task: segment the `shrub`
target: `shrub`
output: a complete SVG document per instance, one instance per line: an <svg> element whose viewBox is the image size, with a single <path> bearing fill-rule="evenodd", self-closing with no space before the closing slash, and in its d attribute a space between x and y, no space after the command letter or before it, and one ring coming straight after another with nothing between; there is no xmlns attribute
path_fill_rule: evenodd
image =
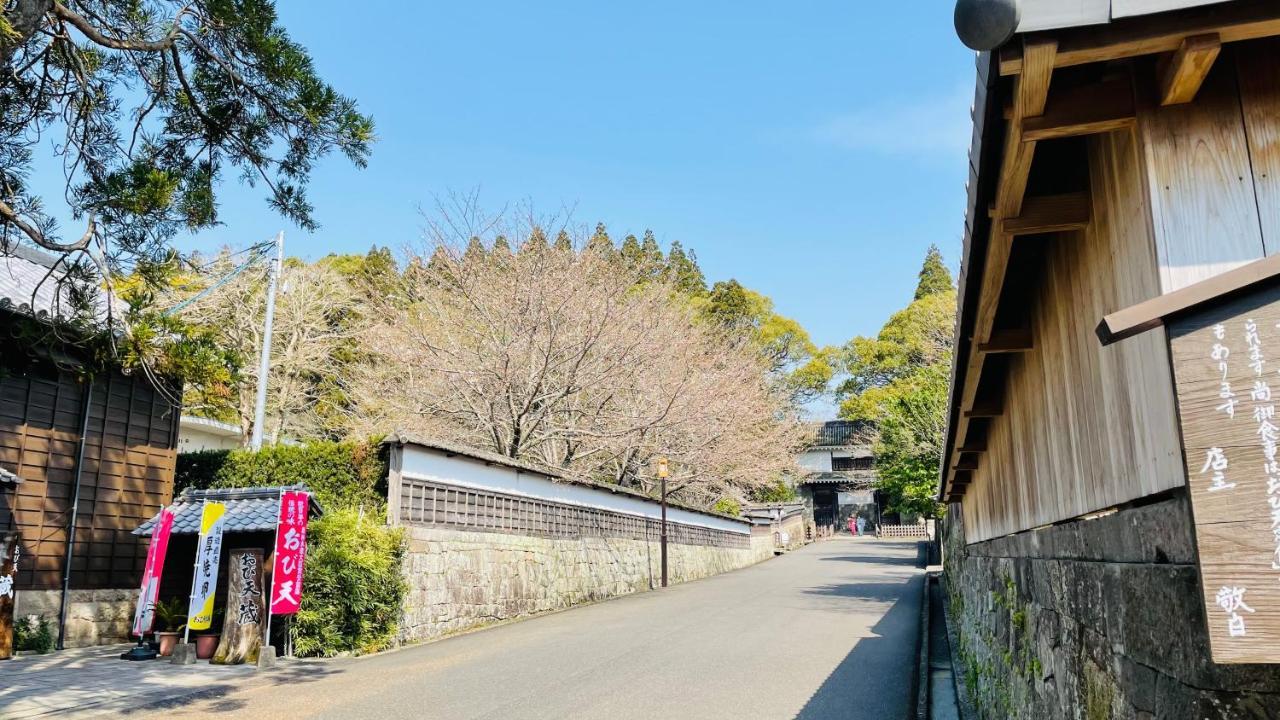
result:
<svg viewBox="0 0 1280 720"><path fill-rule="evenodd" d="M302 656L330 656L342 653L371 653L386 647L395 640L405 588L400 566L404 554L402 532L384 525L386 459L377 438L364 442L315 442L300 446L269 446L260 451L240 450L184 453L179 455L175 480L175 493L190 486L199 489L273 486L303 484L313 492L326 514L310 523L301 609L292 626L295 653Z"/></svg>
<svg viewBox="0 0 1280 720"><path fill-rule="evenodd" d="M792 502L798 499L799 495L795 488L785 480L779 479L773 483L753 489L750 496L754 502L767 503L781 503Z"/></svg>
<svg viewBox="0 0 1280 720"><path fill-rule="evenodd" d="M713 511L728 515L740 516L742 511L741 503L734 499L730 498L722 498L716 502L712 508Z"/></svg>
<svg viewBox="0 0 1280 720"><path fill-rule="evenodd" d="M42 654L51 652L55 643L53 623L43 616L32 615L15 619L14 626L14 649L20 651L33 651Z"/></svg>
<svg viewBox="0 0 1280 720"><path fill-rule="evenodd" d="M301 656L330 656L345 652L361 654L385 649L395 640L402 600L408 588L400 572L405 550L402 530L383 525L378 517L363 516L357 509L345 508L328 513L311 525L301 607L292 627L295 652Z"/></svg>
<svg viewBox="0 0 1280 720"><path fill-rule="evenodd" d="M364 507L367 512L378 512L385 501L386 460L378 439L365 442L315 442L299 446L271 445L257 452L249 450L218 450L179 454L175 475L175 494L189 487L204 489L305 484L325 510Z"/></svg>

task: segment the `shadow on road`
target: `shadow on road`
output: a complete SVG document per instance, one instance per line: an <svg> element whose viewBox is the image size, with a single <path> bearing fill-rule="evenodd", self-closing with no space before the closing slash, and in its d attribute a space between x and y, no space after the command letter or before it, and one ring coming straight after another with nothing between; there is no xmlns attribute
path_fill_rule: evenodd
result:
<svg viewBox="0 0 1280 720"><path fill-rule="evenodd" d="M144 703L133 709L158 710L176 710L192 704L197 701L208 701L199 710L200 714L236 713L242 710L246 704L244 700L228 697L232 692L243 689L248 678L243 677L233 681L222 681L194 693L181 693L172 698ZM343 672L343 669L319 662L295 661L267 672L264 678L251 680L255 684L262 682L273 685L308 683L318 681Z"/></svg>
<svg viewBox="0 0 1280 720"><path fill-rule="evenodd" d="M807 595L814 595L848 599L882 601L894 601L909 591L904 590L905 583L900 580L891 582L854 582L820 586L816 586L802 591Z"/></svg>
<svg viewBox="0 0 1280 720"><path fill-rule="evenodd" d="M918 638L920 585L924 576L916 576L907 583L880 583L841 585L809 591L849 598L886 599L897 598L896 602L872 629L875 635L861 639L831 673L796 716L797 720L825 720L831 718L906 718L913 697L915 652L902 652L903 642L915 649Z"/></svg>
<svg viewBox="0 0 1280 720"><path fill-rule="evenodd" d="M839 561L869 564L896 565L920 567L921 563L919 557L895 557L879 555L844 555L845 556L822 557L821 561Z"/></svg>

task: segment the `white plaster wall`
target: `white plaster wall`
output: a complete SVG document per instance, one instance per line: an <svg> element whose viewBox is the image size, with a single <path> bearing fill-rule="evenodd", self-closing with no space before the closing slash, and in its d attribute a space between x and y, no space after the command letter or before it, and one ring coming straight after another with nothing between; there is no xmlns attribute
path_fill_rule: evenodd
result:
<svg viewBox="0 0 1280 720"><path fill-rule="evenodd" d="M816 472L832 472L832 451L826 450L806 450L798 457L798 464L807 469Z"/></svg>
<svg viewBox="0 0 1280 720"><path fill-rule="evenodd" d="M231 450L241 448L241 441L237 438L211 433L201 429L184 427L180 429L178 443L178 452L193 452L207 450Z"/></svg>
<svg viewBox="0 0 1280 720"><path fill-rule="evenodd" d="M442 451L406 443L403 449L401 472L402 477L475 488L539 499L612 511L637 516L656 519L661 516L660 503L622 493L612 493L607 490L555 481L545 476L456 455L451 457ZM750 525L746 522L675 508L668 508L668 521L746 535L750 534ZM393 488L390 495L394 502L400 494ZM393 506L391 518L396 523L396 512Z"/></svg>

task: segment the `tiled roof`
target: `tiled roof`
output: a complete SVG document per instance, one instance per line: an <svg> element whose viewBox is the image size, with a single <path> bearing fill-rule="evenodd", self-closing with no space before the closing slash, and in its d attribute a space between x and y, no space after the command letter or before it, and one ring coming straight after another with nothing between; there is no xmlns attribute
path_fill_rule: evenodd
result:
<svg viewBox="0 0 1280 720"><path fill-rule="evenodd" d="M868 444L868 438L872 429L871 424L863 421L849 421L837 420L824 422L815 428L816 435L810 446L811 448L830 447L847 447Z"/></svg>
<svg viewBox="0 0 1280 720"><path fill-rule="evenodd" d="M198 534L199 530L203 504L205 500L225 503L227 508L224 523L224 532L249 532L275 530L278 513L280 492L286 490L307 490L303 485L281 487L263 487L196 491L188 488L174 502L170 507L175 513L171 534ZM159 517L159 513L141 525L132 533L141 536L149 536ZM323 515L323 510L312 495L310 499L309 515L313 518Z"/></svg>
<svg viewBox="0 0 1280 720"><path fill-rule="evenodd" d="M66 317L72 314L74 289L69 282L62 282L68 275L65 263L60 263L58 258L33 248L17 244L0 252L0 309L6 309L43 319ZM105 302L101 302L105 293L93 286L80 286L79 291L94 294L100 321L105 319Z"/></svg>
<svg viewBox="0 0 1280 720"><path fill-rule="evenodd" d="M800 479L800 484L808 485L825 484L846 484L858 488L872 488L878 479L874 471L848 471L846 472L819 472L808 475Z"/></svg>
<svg viewBox="0 0 1280 720"><path fill-rule="evenodd" d="M403 432L394 432L383 440L383 445L413 445L443 453L447 456L458 456L489 464L544 476L558 482L582 486L621 495L626 495L652 502L655 498L633 489L569 475L543 465L461 445L426 438ZM701 514L741 521L742 518L705 508L700 508L673 500L668 496L668 506Z"/></svg>

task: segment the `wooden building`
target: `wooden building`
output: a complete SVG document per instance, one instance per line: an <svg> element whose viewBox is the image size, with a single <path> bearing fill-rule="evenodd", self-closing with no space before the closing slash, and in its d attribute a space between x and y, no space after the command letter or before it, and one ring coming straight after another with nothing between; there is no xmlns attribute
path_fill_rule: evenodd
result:
<svg viewBox="0 0 1280 720"><path fill-rule="evenodd" d="M824 536L846 529L849 518L856 513L865 518L867 531L871 533L880 521L875 489L876 479L872 449L873 430L866 423L836 420L816 424L812 441L799 455L796 463L807 471L796 483L801 498L809 511L818 534Z"/></svg>
<svg viewBox="0 0 1280 720"><path fill-rule="evenodd" d="M12 492L0 493L0 529L15 529L21 536L21 558L14 582L17 615L39 614L59 623L60 639L68 646L122 641L127 633L146 551L146 542L130 532L171 499L179 412L173 403L174 391L163 392L140 375L126 375L117 368L92 368L71 344L59 342L72 329L56 326L65 302L52 258L26 248L17 248L0 260L0 323L6 350L0 358L0 468L22 478Z"/></svg>
<svg viewBox="0 0 1280 720"><path fill-rule="evenodd" d="M1273 665L1227 666L1210 658L1167 336L1163 327L1105 347L1094 332L1103 316L1178 290L1280 251L1280 6L1275 1L1126 0L959 2L956 9L957 32L979 51L956 350L940 494L949 507L946 535L950 601L963 643L958 674L973 673L984 717L1114 717L1272 717L1280 712L1280 674Z"/></svg>

